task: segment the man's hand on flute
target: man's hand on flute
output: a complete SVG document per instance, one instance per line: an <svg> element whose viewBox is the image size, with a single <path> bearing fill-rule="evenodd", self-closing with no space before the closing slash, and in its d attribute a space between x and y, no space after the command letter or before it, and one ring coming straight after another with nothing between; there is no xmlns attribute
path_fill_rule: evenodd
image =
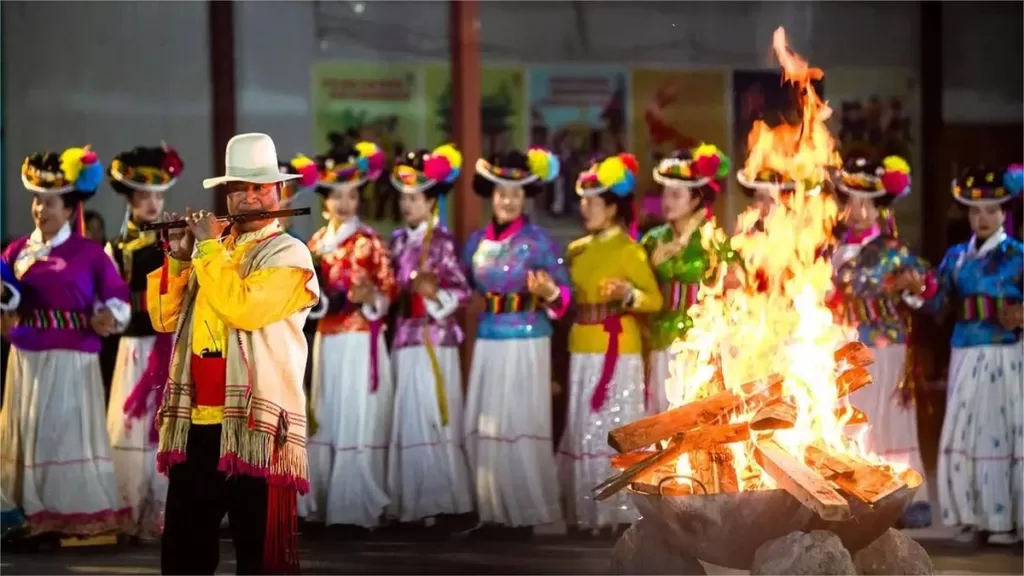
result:
<svg viewBox="0 0 1024 576"><path fill-rule="evenodd" d="M195 243L195 237L190 227L170 229L166 231L168 242L169 256L180 261L190 261ZM163 216L163 221L166 222L180 220L178 213L169 213L165 212Z"/></svg>

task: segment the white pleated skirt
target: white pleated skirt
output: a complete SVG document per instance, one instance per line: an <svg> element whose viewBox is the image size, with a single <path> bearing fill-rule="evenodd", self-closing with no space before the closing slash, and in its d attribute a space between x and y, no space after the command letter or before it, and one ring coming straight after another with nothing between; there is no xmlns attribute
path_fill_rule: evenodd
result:
<svg viewBox="0 0 1024 576"><path fill-rule="evenodd" d="M559 444L557 459L567 525L587 529L633 523L640 516L624 491L599 503L592 498L592 489L601 482L617 473L608 459L617 453L606 444L609 431L644 416L644 367L642 354L625 354L618 357L605 404L600 412L592 413L591 398L600 378L604 362L604 354L573 354L570 359L569 401L566 428Z"/></svg>
<svg viewBox="0 0 1024 576"><path fill-rule="evenodd" d="M0 488L7 499L23 510L32 534L53 532L69 535L89 536L111 532L121 528L130 518L131 508L121 507L111 457L110 441L104 423L104 393L98 355L68 350L28 352L12 346L6 372L6 388L0 424Z"/></svg>
<svg viewBox="0 0 1024 576"><path fill-rule="evenodd" d="M309 520L333 524L354 525L370 528L378 526L391 498L387 496L385 471L391 425L394 390L386 344L383 335L378 335L377 354L378 381L376 391L371 391L369 331L326 335L316 334L313 346L313 371L311 387L311 404L318 429L308 442L310 492L299 500L299 514Z"/></svg>
<svg viewBox="0 0 1024 576"><path fill-rule="evenodd" d="M940 442L938 474L938 488L943 524L967 526L990 532L1021 532L1024 521L1022 494L1024 448L1024 342L1009 345L956 348L952 349L949 373L950 389Z"/></svg>
<svg viewBox="0 0 1024 576"><path fill-rule="evenodd" d="M481 522L515 526L533 526L551 523L562 518L552 437L550 337L524 339L492 340L480 339L475 342L467 399L465 444Z"/></svg>
<svg viewBox="0 0 1024 576"><path fill-rule="evenodd" d="M437 385L426 348L422 346L398 348L394 353L396 387L393 424L388 456L388 492L392 501L387 512L403 522L411 522L442 514L460 514L472 511L473 505L467 463L462 444L462 422L463 410L460 363L458 349L453 347L436 347L435 352L443 377L447 404L448 424L443 426L438 398Z"/></svg>
<svg viewBox="0 0 1024 576"><path fill-rule="evenodd" d="M156 403L148 408L145 418L126 421L123 406L146 369L148 359L156 340L154 335L141 337L122 337L119 344L106 419L107 431L111 440L111 454L122 506L130 508L132 512L131 522L124 528L127 533L154 537L162 532L163 516L168 484L167 477L156 471L157 443L150 440L150 432L158 407Z"/></svg>
<svg viewBox="0 0 1024 576"><path fill-rule="evenodd" d="M925 471L919 448L916 406L901 407L897 400L897 391L904 378L907 350L904 344L893 344L880 348L871 347L875 362L867 368L872 377L872 384L850 394L849 399L851 404L865 413L868 419L867 426L851 426L848 433L860 439L867 450L880 456L887 461L899 463L910 467L925 477ZM915 494L913 501L929 502L928 484L924 481Z"/></svg>

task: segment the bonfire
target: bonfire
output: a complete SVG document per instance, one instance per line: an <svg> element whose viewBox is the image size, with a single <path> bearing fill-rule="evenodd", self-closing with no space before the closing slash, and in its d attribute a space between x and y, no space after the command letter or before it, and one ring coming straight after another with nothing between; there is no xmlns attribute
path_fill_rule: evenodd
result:
<svg viewBox="0 0 1024 576"><path fill-rule="evenodd" d="M866 416L848 403L848 394L872 383L867 367L874 361L868 348L851 340L856 334L836 321L825 301L833 288L831 264L820 250L830 239L837 208L831 196L820 192L838 158L826 123L832 111L811 84L824 76L788 48L784 29L777 29L772 44L785 78L800 95L800 123L772 127L756 121L748 137L749 155L742 169L745 181L769 171L782 176L788 190L759 227L751 226L760 215L752 211L741 215L740 230L749 230L730 239L748 274L758 274L750 289L725 289L725 269L703 287L696 303L689 311L694 325L672 349L675 355L665 387L674 406L669 411L628 424L609 433L609 444L620 453L611 462L622 472L594 489L601 500L623 489L666 497L784 489L824 520L841 522L851 518L849 497L871 505L906 487L909 472L865 450L852 431L866 429ZM706 243L725 241L724 233L709 223L701 231Z"/></svg>

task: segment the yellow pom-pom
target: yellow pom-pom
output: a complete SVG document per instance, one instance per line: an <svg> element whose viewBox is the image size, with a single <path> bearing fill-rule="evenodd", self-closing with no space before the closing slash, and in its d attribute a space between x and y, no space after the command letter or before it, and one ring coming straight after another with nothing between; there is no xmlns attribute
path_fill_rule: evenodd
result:
<svg viewBox="0 0 1024 576"><path fill-rule="evenodd" d="M709 156L714 156L719 154L719 150L716 146L712 144L703 143L692 151L692 155L693 159Z"/></svg>
<svg viewBox="0 0 1024 576"><path fill-rule="evenodd" d="M462 154L451 144L445 144L435 149L432 153L434 155L439 155L447 158L453 170L460 170L463 162Z"/></svg>
<svg viewBox="0 0 1024 576"><path fill-rule="evenodd" d="M355 149L361 157L368 157L372 156L377 153L378 149L377 145L371 142L362 141L355 144Z"/></svg>
<svg viewBox="0 0 1024 576"><path fill-rule="evenodd" d="M597 174L598 180L602 186L609 187L624 179L627 168L618 156L613 156L602 161L598 167Z"/></svg>
<svg viewBox="0 0 1024 576"><path fill-rule="evenodd" d="M298 170L304 167L314 164L314 162L309 158L302 154L298 154L290 163L292 167Z"/></svg>
<svg viewBox="0 0 1024 576"><path fill-rule="evenodd" d="M527 156L527 163L531 174L542 180L546 178L549 172L549 152L539 149L529 149Z"/></svg>
<svg viewBox="0 0 1024 576"><path fill-rule="evenodd" d="M910 166L904 159L898 156L892 155L887 157L883 161L883 166L886 171L891 171L900 172L906 174L910 174Z"/></svg>
<svg viewBox="0 0 1024 576"><path fill-rule="evenodd" d="M61 168L68 182L75 182L78 178L80 172L83 166L82 159L88 151L84 148L73 147L66 150L60 155L60 162Z"/></svg>

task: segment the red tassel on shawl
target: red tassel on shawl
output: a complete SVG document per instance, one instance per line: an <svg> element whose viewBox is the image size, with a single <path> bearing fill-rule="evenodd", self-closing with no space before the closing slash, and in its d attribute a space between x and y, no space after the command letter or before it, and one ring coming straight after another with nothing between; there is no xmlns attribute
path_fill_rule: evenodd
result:
<svg viewBox="0 0 1024 576"><path fill-rule="evenodd" d="M297 491L294 486L278 485L268 481L267 514L264 545L263 570L264 574L300 574L298 542L297 507Z"/></svg>
<svg viewBox="0 0 1024 576"><path fill-rule="evenodd" d="M126 426L130 427L132 420L144 418L147 412L148 407L158 405L162 400L164 390L169 377L169 368L173 347L173 334L158 334L153 347L147 358L146 367L142 375L123 405L123 409L126 419ZM150 440L154 442L158 441L158 419L154 418L150 432Z"/></svg>
<svg viewBox="0 0 1024 576"><path fill-rule="evenodd" d="M163 264L161 268L160 285L160 294L163 295L167 294L169 287L169 257L165 257Z"/></svg>
<svg viewBox="0 0 1024 576"><path fill-rule="evenodd" d="M87 237L86 230L86 224L84 214L85 209L83 203L79 203L79 206L77 212L77 219L79 234L83 237Z"/></svg>

